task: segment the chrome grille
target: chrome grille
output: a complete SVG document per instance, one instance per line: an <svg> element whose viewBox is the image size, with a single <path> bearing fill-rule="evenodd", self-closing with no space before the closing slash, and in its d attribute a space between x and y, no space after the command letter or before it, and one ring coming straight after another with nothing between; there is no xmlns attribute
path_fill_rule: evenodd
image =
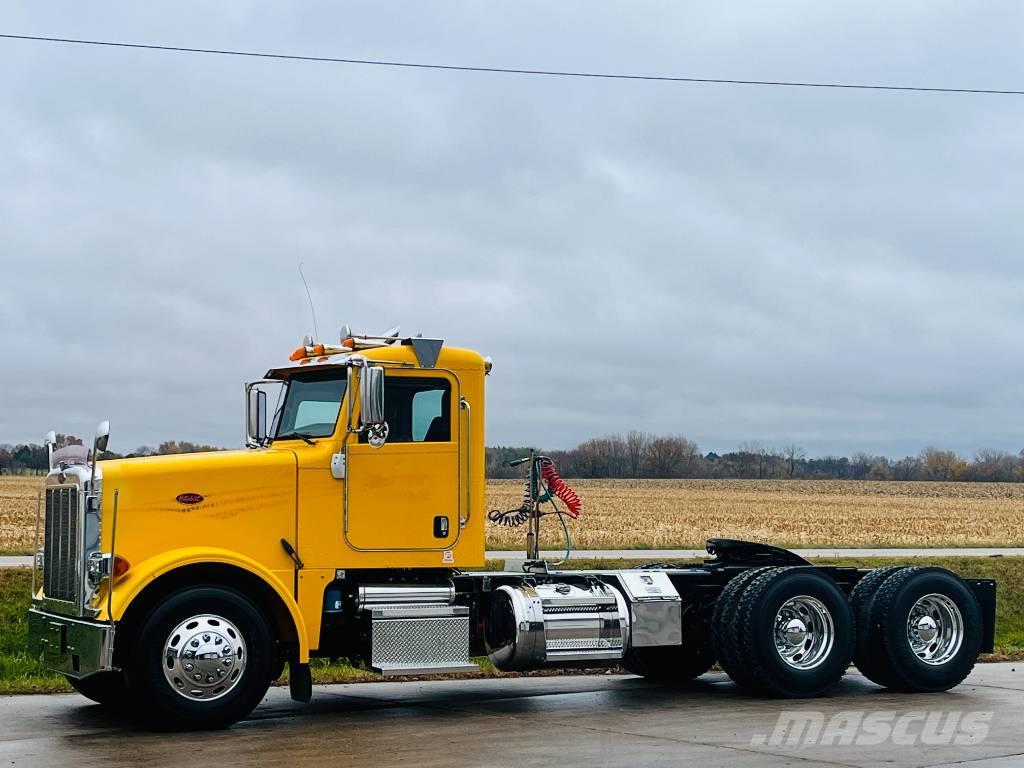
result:
<svg viewBox="0 0 1024 768"><path fill-rule="evenodd" d="M79 492L77 487L58 487L46 489L43 587L45 596L52 599L77 603L80 588L80 574L78 565L79 541Z"/></svg>

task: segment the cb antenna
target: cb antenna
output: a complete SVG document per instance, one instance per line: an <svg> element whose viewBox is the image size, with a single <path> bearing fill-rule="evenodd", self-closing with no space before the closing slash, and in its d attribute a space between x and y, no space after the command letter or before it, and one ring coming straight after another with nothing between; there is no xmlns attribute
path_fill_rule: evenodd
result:
<svg viewBox="0 0 1024 768"><path fill-rule="evenodd" d="M315 310L308 284L303 272L303 263L300 262L298 269L300 273L300 277L304 285L310 307L313 322L314 332L314 339L319 339Z"/></svg>

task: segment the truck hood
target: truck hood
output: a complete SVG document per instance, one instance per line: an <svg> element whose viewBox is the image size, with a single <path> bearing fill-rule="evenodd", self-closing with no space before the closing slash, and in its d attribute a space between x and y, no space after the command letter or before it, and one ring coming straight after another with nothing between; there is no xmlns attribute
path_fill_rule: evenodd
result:
<svg viewBox="0 0 1024 768"><path fill-rule="evenodd" d="M190 537L191 521L208 518L199 528L209 532L211 522L227 524L237 528L239 519L252 521L269 517L288 519L287 530L293 530L297 474L295 453L287 449L221 451L102 461L104 520L113 508L114 494L118 496L118 541L143 531L154 549L165 549L179 538L184 542L194 542L194 532ZM228 531L221 531L215 538L231 539ZM110 526L103 525L103 535L106 540Z"/></svg>

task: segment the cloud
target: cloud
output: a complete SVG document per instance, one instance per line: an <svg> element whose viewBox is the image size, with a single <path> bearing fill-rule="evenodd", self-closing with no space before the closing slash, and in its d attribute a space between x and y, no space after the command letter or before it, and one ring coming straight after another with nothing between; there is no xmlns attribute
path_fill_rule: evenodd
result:
<svg viewBox="0 0 1024 768"><path fill-rule="evenodd" d="M1020 449L1023 303L1021 98L742 88L453 74L3 42L0 46L0 382L0 440L36 440L49 428L82 433L109 416L117 449L174 438L229 445L241 443L241 385L281 360L311 325L296 264L305 262L324 335L345 323L376 331L396 323L494 356L487 414L488 442L564 446L596 434L633 428L689 434L706 449L726 450L745 438L776 445L795 440L816 451L915 451L923 444ZM845 9L818 4L617 3L401 4L255 3L25 6L0 11L4 31L361 57L632 72L960 86L1020 87L1024 67L1015 54L1023 11L1010 3L983 16L956 3L863 4Z"/></svg>

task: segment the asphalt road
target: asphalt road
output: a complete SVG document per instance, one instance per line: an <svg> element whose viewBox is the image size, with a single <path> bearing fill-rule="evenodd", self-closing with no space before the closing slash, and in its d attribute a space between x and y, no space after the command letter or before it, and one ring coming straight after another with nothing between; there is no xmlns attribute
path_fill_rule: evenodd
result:
<svg viewBox="0 0 1024 768"><path fill-rule="evenodd" d="M250 719L224 732L169 734L138 732L80 697L71 695L0 697L0 765L7 766L206 766L315 767L320 766L501 766L626 766L633 768L686 765L773 768L780 766L961 766L967 768L1003 768L1024 764L1024 668L1009 663L980 665L965 684L945 694L908 695L885 692L852 671L832 697L799 701L758 700L741 693L722 673L711 673L681 690L662 687L632 676L608 675L490 680L377 683L317 687L311 705L291 703L284 690L274 689ZM796 732L791 744L775 739L780 712L794 713L825 725Z"/></svg>
<svg viewBox="0 0 1024 768"><path fill-rule="evenodd" d="M797 549L793 551L804 557L847 557L851 558L878 557L910 558L917 557L975 556L984 557L1009 556L1024 556L1024 548L901 548L897 549L835 548ZM572 557L580 559L624 559L652 561L700 560L708 556L705 550L690 549L651 550L622 549L618 550L582 550L573 552ZM489 551L485 554L488 560L523 560L525 556L522 550L508 551ZM31 556L0 556L0 567L23 567L32 565ZM545 550L540 553L543 558L552 561L560 560L564 555L563 550Z"/></svg>

